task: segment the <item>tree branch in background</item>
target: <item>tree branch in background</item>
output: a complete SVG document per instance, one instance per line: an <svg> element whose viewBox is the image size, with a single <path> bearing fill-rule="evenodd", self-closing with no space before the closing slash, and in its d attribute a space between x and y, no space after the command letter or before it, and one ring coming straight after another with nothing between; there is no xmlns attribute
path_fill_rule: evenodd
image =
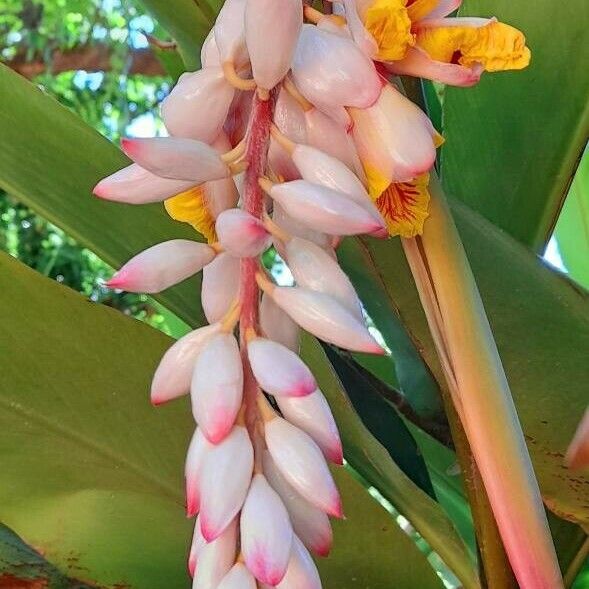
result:
<svg viewBox="0 0 589 589"><path fill-rule="evenodd" d="M111 49L105 45L81 46L70 50L54 50L51 60L44 60L40 55L28 59L25 52L19 53L13 59L4 61L6 65L26 78L31 79L47 71L57 74L69 71L84 70L90 72L111 71ZM166 75L161 64L150 49L137 49L131 51L129 55L131 62L128 72L129 74L158 75Z"/></svg>

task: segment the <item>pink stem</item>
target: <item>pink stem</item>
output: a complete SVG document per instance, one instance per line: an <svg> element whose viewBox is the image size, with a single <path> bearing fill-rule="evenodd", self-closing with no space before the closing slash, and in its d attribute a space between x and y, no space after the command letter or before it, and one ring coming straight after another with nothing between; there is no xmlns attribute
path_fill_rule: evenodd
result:
<svg viewBox="0 0 589 589"><path fill-rule="evenodd" d="M253 100L249 126L245 158L248 164L245 174L243 209L255 217L261 218L264 208L264 194L258 182L259 177L265 175L274 102L274 96L262 101L256 93ZM249 328L257 331L259 322L259 291L255 278L256 273L260 267L258 258L243 258L241 262L240 291L241 312L240 317L240 344L244 369L244 394L245 422L254 440L258 414L256 399L259 390L247 358L247 342L246 335Z"/></svg>

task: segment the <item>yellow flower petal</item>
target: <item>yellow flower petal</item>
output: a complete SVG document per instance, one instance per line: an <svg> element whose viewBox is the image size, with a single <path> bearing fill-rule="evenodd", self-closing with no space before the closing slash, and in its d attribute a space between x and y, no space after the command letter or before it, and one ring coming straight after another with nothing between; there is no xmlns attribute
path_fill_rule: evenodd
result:
<svg viewBox="0 0 589 589"><path fill-rule="evenodd" d="M429 14L433 9L437 7L439 0L416 0L408 2L407 9L408 15L411 21L414 22L421 20Z"/></svg>
<svg viewBox="0 0 589 589"><path fill-rule="evenodd" d="M376 201L376 205L385 220L390 236L412 237L422 234L424 223L429 214L429 207L430 195L428 190L429 174L423 174L411 182L393 183L386 189Z"/></svg>
<svg viewBox="0 0 589 589"><path fill-rule="evenodd" d="M164 201L164 205L167 212L172 219L188 223L206 238L209 244L216 242L215 224L215 220L207 207L205 185L201 185L174 196Z"/></svg>
<svg viewBox="0 0 589 589"><path fill-rule="evenodd" d="M525 44L525 38L522 32L509 25L492 20L482 27L468 26L424 27L417 30L417 45L426 51L433 60L449 63L456 63L468 67L480 63L489 72L514 69L524 69L530 62L530 51Z"/></svg>
<svg viewBox="0 0 589 589"><path fill-rule="evenodd" d="M363 16L364 26L374 38L378 46L378 59L385 61L399 60L404 57L409 47L415 45L415 39L411 31L411 21L407 12L404 0L376 0L368 7Z"/></svg>
<svg viewBox="0 0 589 589"><path fill-rule="evenodd" d="M368 162L362 162L368 186L368 192L371 198L375 201L387 188L391 182L390 178L382 173L379 169Z"/></svg>

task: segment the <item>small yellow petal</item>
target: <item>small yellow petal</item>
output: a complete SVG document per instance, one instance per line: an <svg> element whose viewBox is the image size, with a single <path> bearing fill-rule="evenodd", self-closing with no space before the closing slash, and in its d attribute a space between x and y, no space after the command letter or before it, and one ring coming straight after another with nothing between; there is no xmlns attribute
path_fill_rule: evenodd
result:
<svg viewBox="0 0 589 589"><path fill-rule="evenodd" d="M447 63L455 63L468 67L480 63L489 72L524 68L530 63L530 50L526 47L524 34L517 29L506 24L495 21L491 21L482 27L466 26L428 27L420 28L417 33L417 45L426 51L432 59Z"/></svg>
<svg viewBox="0 0 589 589"><path fill-rule="evenodd" d="M424 222L429 215L429 209L430 195L428 190L429 174L423 174L411 182L393 183L388 187L376 201L376 205L385 220L390 236L412 237L422 234Z"/></svg>
<svg viewBox="0 0 589 589"><path fill-rule="evenodd" d="M205 185L201 185L174 196L164 201L164 205L168 214L172 219L188 223L206 238L209 244L216 242L215 224L215 220L207 207Z"/></svg>
<svg viewBox="0 0 589 589"><path fill-rule="evenodd" d="M368 7L363 16L364 26L376 41L378 48L378 60L393 61L402 59L406 54L409 47L415 45L415 38L411 31L411 21L403 0L376 0Z"/></svg>
<svg viewBox="0 0 589 589"><path fill-rule="evenodd" d="M436 8L440 0L415 0L409 2L407 6L407 11L410 18L412 22L416 22L423 19L425 17L435 8Z"/></svg>
<svg viewBox="0 0 589 589"><path fill-rule="evenodd" d="M391 182L391 178L385 175L376 167L370 163L362 161L362 163L366 177L368 186L368 192L371 198L375 201L387 188Z"/></svg>

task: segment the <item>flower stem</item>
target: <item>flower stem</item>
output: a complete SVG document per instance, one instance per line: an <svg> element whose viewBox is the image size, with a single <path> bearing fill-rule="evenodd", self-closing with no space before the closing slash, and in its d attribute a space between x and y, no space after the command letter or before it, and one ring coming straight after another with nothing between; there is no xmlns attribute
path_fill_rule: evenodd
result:
<svg viewBox="0 0 589 589"><path fill-rule="evenodd" d="M471 269L442 191L436 179L432 173L430 216L426 222L423 235L404 245L412 250L413 266L417 255L421 258L420 273L416 281L432 333L447 376L450 392L485 487L511 565L521 587L532 589L560 589L562 581L538 486L504 371ZM502 571L486 570L489 582Z"/></svg>
<svg viewBox="0 0 589 589"><path fill-rule="evenodd" d="M240 279L240 301L241 305L240 322L240 344L244 374L244 416L246 425L256 448L256 439L259 435L257 397L260 392L252 372L247 355L247 333L252 331L257 332L259 321L259 288L256 281L256 274L259 270L259 262L257 258L243 258L241 262ZM265 101L256 94L253 98L246 145L245 158L247 165L245 176L243 203L243 210L261 220L264 210L264 194L257 179L265 174L274 103L274 96ZM260 458L256 451L256 461Z"/></svg>

